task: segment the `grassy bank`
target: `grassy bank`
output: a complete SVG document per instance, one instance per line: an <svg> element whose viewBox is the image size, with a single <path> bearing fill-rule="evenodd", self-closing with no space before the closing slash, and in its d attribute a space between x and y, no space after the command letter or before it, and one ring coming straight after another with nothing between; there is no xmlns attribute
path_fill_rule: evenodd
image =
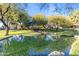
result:
<svg viewBox="0 0 79 59"><path fill-rule="evenodd" d="M39 34L40 33L35 32L31 30L11 30L10 29L9 34L8 36L15 35L22 35L27 36L31 36ZM6 37L5 34L5 30L0 30L0 38L5 38Z"/></svg>

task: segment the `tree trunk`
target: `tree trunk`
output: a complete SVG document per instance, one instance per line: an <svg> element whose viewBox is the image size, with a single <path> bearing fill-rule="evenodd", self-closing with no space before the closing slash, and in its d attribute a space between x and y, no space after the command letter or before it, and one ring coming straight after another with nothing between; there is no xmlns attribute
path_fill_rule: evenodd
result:
<svg viewBox="0 0 79 59"><path fill-rule="evenodd" d="M3 19L3 16L0 20L6 28L6 32L5 35L8 35L9 33L9 27L5 22Z"/></svg>
<svg viewBox="0 0 79 59"><path fill-rule="evenodd" d="M10 3L4 12L3 11L1 7L0 10L0 17L1 15L0 20L6 28L6 32L5 35L8 35L9 33L9 28L8 23L7 25L4 19L4 15L10 10Z"/></svg>
<svg viewBox="0 0 79 59"><path fill-rule="evenodd" d="M6 36L9 35L9 27L6 27L6 33L5 34Z"/></svg>

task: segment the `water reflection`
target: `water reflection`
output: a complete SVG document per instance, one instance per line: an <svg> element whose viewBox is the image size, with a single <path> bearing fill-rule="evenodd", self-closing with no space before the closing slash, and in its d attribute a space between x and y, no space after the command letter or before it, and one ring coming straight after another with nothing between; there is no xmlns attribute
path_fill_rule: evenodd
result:
<svg viewBox="0 0 79 59"><path fill-rule="evenodd" d="M50 40L54 41L54 36L49 33L47 34L45 34L45 40L48 40L46 41Z"/></svg>
<svg viewBox="0 0 79 59"><path fill-rule="evenodd" d="M14 35L10 38L9 39L10 42L12 39L18 41L23 41L24 40L24 36L22 35Z"/></svg>
<svg viewBox="0 0 79 59"><path fill-rule="evenodd" d="M53 41L55 41L55 35L53 35L49 33L48 34L42 35L43 37L42 38L39 38L40 35L37 36L32 36L32 37L26 37L26 39L25 39L25 36L22 35L13 35L13 36L5 40L0 41L0 54L2 52L6 53L6 52L4 52L4 50L3 49L5 49L5 46L3 46L7 44L9 47L8 49L10 49L11 46L13 46L13 48L14 50L11 49L12 50L11 52L16 50L15 49L17 49L16 46L14 44L16 44L18 48L20 46L20 47L23 47L22 49L24 49L23 52L28 52L28 53L25 53L26 55L29 55L29 56L48 56L49 54L55 51L47 46L47 47L45 47L43 46L42 51L39 51L34 48L36 46L38 47L39 46L41 48L41 45L40 45L42 42L41 39L43 38L44 39L43 41L50 41L50 42L48 42L48 44ZM67 48L65 51L62 51L62 54L66 56L69 56L69 51L70 51L70 48ZM40 43L36 45L37 42L40 41ZM10 51L6 49L5 51ZM46 44L45 42L43 42L44 43ZM19 53L22 51L18 52ZM12 42L14 40L14 42ZM26 40L26 39L28 39ZM34 39L36 39L34 40ZM9 41L7 42L7 41ZM18 43L18 42L20 42ZM21 43L19 44L19 43ZM29 48L29 47L31 47ZM25 49L27 49L25 50ZM8 53L10 53L8 52ZM39 39L38 39L39 38ZM40 40L39 40L40 39ZM8 44L9 44L9 45ZM13 44L13 45L12 45ZM34 44L34 45L33 44ZM31 46L32 46L32 47ZM33 46L34 46L34 47ZM15 48L15 49L14 48ZM21 48L20 48L21 49ZM59 53L59 52L58 52ZM15 53L14 53L15 54ZM54 53L53 54L54 54Z"/></svg>
<svg viewBox="0 0 79 59"><path fill-rule="evenodd" d="M50 49L49 48L45 48L43 51L39 52L37 51L33 48L29 49L29 55L32 56L48 56L49 52L50 54Z"/></svg>
<svg viewBox="0 0 79 59"><path fill-rule="evenodd" d="M67 48L64 52L65 56L69 56L70 48Z"/></svg>

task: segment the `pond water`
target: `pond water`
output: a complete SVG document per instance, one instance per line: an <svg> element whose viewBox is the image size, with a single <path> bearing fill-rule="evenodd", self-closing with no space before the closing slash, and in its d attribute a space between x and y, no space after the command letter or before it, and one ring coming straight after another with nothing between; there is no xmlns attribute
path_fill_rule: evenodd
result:
<svg viewBox="0 0 79 59"><path fill-rule="evenodd" d="M33 56L48 56L51 52L55 51L59 51L60 53L60 51L64 53L64 56L69 56L69 54L70 48L68 46L70 45L71 41L73 41L72 38L74 37L58 37L58 39L55 35L47 34L45 35L40 35L34 36L28 37L30 36L25 37L27 36L17 35L13 35L12 37L2 41L0 41L0 56L1 54L4 55L14 55L14 56L18 55L21 56L19 55ZM71 40L69 40L70 38Z"/></svg>

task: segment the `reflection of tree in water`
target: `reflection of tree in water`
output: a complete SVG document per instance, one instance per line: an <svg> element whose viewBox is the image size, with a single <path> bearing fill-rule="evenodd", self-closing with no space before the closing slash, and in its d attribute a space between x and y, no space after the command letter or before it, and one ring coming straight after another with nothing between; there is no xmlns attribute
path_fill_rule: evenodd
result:
<svg viewBox="0 0 79 59"><path fill-rule="evenodd" d="M68 39L72 39L70 38L60 38L62 39L58 38L56 38L58 39L54 41L52 40L45 40L45 35L39 35L35 36L28 36L24 37L23 41L22 41L18 39L13 39L13 36L12 39L10 39L12 38L8 39L5 41L3 42L7 42L4 47L5 49L6 50L2 52L4 52L4 55L22 55L20 56L25 55L48 55L48 54L52 52L50 51L65 51L68 46L69 46L71 41ZM49 36L47 37L51 36L51 34L46 34ZM20 37L19 35L18 37ZM8 40L8 42L6 41ZM33 47L33 51L32 49ZM16 37L17 37L17 36L16 35ZM65 41L65 39L66 39L66 40ZM19 40L19 41L18 42L18 40ZM31 53L31 51L32 51L32 52Z"/></svg>

